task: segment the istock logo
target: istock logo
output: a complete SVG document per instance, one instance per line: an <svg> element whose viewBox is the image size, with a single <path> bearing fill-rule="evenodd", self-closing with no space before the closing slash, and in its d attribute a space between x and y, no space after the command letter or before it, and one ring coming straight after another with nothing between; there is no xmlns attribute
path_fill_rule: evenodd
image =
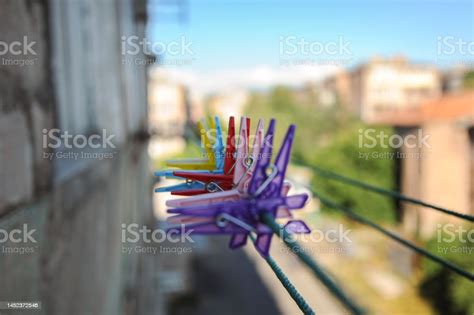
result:
<svg viewBox="0 0 474 315"><path fill-rule="evenodd" d="M449 243L453 242L458 241L462 243L474 243L474 229L468 229L462 226L456 226L453 224L447 224L443 225L439 224L437 226L437 241L440 242Z"/></svg>
<svg viewBox="0 0 474 315"><path fill-rule="evenodd" d="M474 229L450 223L445 225L439 224L437 226L437 241L439 245L437 247L438 252L445 254L452 253L464 255L471 255L474 251Z"/></svg>
<svg viewBox="0 0 474 315"><path fill-rule="evenodd" d="M122 243L136 243L140 242L149 243L161 243L167 241L174 243L183 243L187 241L193 243L195 243L190 236L191 231L189 230L185 231L184 224L181 228L181 231L167 231L160 229L151 229L146 226L141 226L138 224L134 223L132 224L122 224L122 232Z"/></svg>
<svg viewBox="0 0 474 315"><path fill-rule="evenodd" d="M192 48L193 43L187 40L185 36L181 36L178 40L166 42L156 41L151 41L146 38L141 38L135 35L131 36L121 36L122 42L121 47L122 55L137 55L141 53L152 55L159 55L168 54L172 56L191 56L195 54Z"/></svg>
<svg viewBox="0 0 474 315"><path fill-rule="evenodd" d="M325 41L309 39L301 36L290 35L288 36L279 36L279 50L280 66L308 66L331 65L340 65L350 62L353 57L353 53L351 49L351 42L340 36L331 40L325 40Z"/></svg>
<svg viewBox="0 0 474 315"><path fill-rule="evenodd" d="M37 241L33 236L33 235L36 231L35 229L29 230L27 224L24 224L22 229L14 229L10 231L8 231L4 229L0 229L0 243L4 243L9 242L17 244L20 243L27 243L31 242L33 243L37 243Z"/></svg>
<svg viewBox="0 0 474 315"><path fill-rule="evenodd" d="M302 37L292 36L280 36L280 55L291 56L300 54L306 56L311 55L315 56L320 55L351 55L352 53L350 49L350 42L345 40L342 36L335 41L309 41Z"/></svg>
<svg viewBox="0 0 474 315"><path fill-rule="evenodd" d="M200 130L201 134L201 148L204 149L208 148L213 149L216 142L218 138L217 134L217 129L208 128L210 129L204 129ZM243 146L247 143L254 143L257 136L251 133L247 138L246 136L246 141L243 141L240 134L236 134L231 141L232 145L237 149ZM268 146L273 147L273 140L264 138L263 143ZM209 141L205 140L208 139Z"/></svg>
<svg viewBox="0 0 474 315"><path fill-rule="evenodd" d="M470 55L474 55L474 41L468 41L462 38L453 36L439 36L437 39L437 51L438 55L444 55L448 56L452 55L457 54L465 56Z"/></svg>
<svg viewBox="0 0 474 315"><path fill-rule="evenodd" d="M315 229L310 232L312 233L306 234L302 234L293 240L290 240L290 242L294 241L303 242L312 242L317 243L321 242L334 243L352 243L352 241L349 234L353 231L350 229L344 229L344 226L342 224L338 224L338 228L336 229L332 228L324 230ZM284 233L282 230L280 233L280 239L284 239Z"/></svg>
<svg viewBox="0 0 474 315"><path fill-rule="evenodd" d="M17 56L18 55L36 55L36 51L33 48L37 41L33 41L29 42L27 36L23 36L23 41L14 41L10 42L0 41L0 56L4 55L9 53L9 54Z"/></svg>
<svg viewBox="0 0 474 315"><path fill-rule="evenodd" d="M66 149L78 148L80 149L88 147L93 148L116 148L112 141L115 135L107 135L106 129L102 129L102 135L97 134L86 136L81 134L73 135L67 131L63 131L63 132L59 129L43 129L43 149L51 148L55 149L60 148L68 148Z"/></svg>
<svg viewBox="0 0 474 315"><path fill-rule="evenodd" d="M373 148L377 147L386 148L400 148L404 146L408 148L419 148L423 147L432 148L428 141L430 135L424 135L422 129L417 129L417 135L412 134L404 136L398 135L390 135L382 131L378 131L374 129L359 129L359 148Z"/></svg>
<svg viewBox="0 0 474 315"><path fill-rule="evenodd" d="M176 243L180 243L184 244L187 241L191 243L194 243L190 236L191 231L185 231L183 224L180 231L171 231L167 232L161 229L153 229L133 223L134 224L122 224L122 229L121 233L122 237L122 254L183 254L192 252L192 247L177 246ZM163 246L160 244L168 245L169 246Z"/></svg>
<svg viewBox="0 0 474 315"><path fill-rule="evenodd" d="M0 64L3 66L17 66L21 67L34 65L38 58L36 57L37 53L34 48L36 44L36 41L29 41L27 36L23 36L23 41L11 41L9 42L0 40Z"/></svg>

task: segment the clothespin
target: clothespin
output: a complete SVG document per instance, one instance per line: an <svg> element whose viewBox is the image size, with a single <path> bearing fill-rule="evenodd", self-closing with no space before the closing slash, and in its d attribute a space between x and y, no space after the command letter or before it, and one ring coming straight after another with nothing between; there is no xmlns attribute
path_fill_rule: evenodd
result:
<svg viewBox="0 0 474 315"><path fill-rule="evenodd" d="M233 164L234 162L235 143L234 141L235 133L235 129L234 116L229 117L228 134L226 144L225 153L222 153L223 149L222 136L223 138L221 125L218 117L216 115L215 119L216 131L216 143L214 148L214 152L217 159L218 156L224 159L223 165L221 162L216 162L216 168L212 170L189 170L189 172L204 173L210 173L217 174L228 173L228 170ZM173 175L173 172L177 169L173 169L169 170L166 170L154 172L155 176L163 177L181 179L178 177ZM202 127L202 122L199 122L198 125ZM228 169L225 169L227 164Z"/></svg>
<svg viewBox="0 0 474 315"><path fill-rule="evenodd" d="M211 124L209 129L205 129L207 125L204 119L197 123L200 134L201 142L203 146L203 150L202 154L206 157L204 158L193 158L189 159L169 160L166 162L168 166L173 167L177 167L181 169L192 170L211 170L216 169L216 160L215 156L214 147L215 139L211 136L212 128L214 127L214 123Z"/></svg>
<svg viewBox="0 0 474 315"><path fill-rule="evenodd" d="M223 172L225 174L230 174L232 171L235 161L235 153L236 149L235 146L235 123L234 118L232 115L229 120L228 130L226 142L226 146L224 159Z"/></svg>
<svg viewBox="0 0 474 315"><path fill-rule="evenodd" d="M216 139L214 148L217 164L221 163L220 167L213 170L193 170L187 171L197 174L226 174L230 172L235 160L234 154L235 150L235 126L234 117L230 116L229 120L227 142L225 153L222 153L224 146L222 140L222 129L218 117L215 117L216 135ZM197 181L187 180L186 183L163 187L155 189L155 192L164 192L183 191L191 189L198 189L205 190L205 183ZM155 176L163 176L169 178L184 179L173 174L177 170L166 170L155 172ZM207 143L203 144L206 147L208 140L203 140ZM198 125L202 126L201 121ZM222 160L222 163L218 160Z"/></svg>
<svg viewBox="0 0 474 315"><path fill-rule="evenodd" d="M182 191L182 190L197 189L202 189L204 186L204 184L199 182L189 181L184 182L186 183L182 183L174 185L156 188L155 191L160 193L163 192L172 192L177 190Z"/></svg>
<svg viewBox="0 0 474 315"><path fill-rule="evenodd" d="M223 140L223 134L222 129L219 118L216 115L214 119L215 129L216 134L215 136L216 138L214 146L214 152L216 163L216 168L219 169L223 169L224 165L225 150Z"/></svg>
<svg viewBox="0 0 474 315"><path fill-rule="evenodd" d="M255 243L257 250L264 256L268 255L272 235L272 231L258 220L261 213L268 212L275 218L278 210L282 207L292 210L302 208L308 198L307 194L289 196L285 195L284 177L289 160L295 129L294 125L290 126L274 163L270 165L275 122L271 120L268 130L258 157L256 166L248 187L248 195L244 196L237 200L230 202L226 201L209 204L169 209L168 212L174 214L168 221L173 222L179 222L184 224L184 230L195 234L228 234L232 235L229 246L231 248L237 248L244 245L250 233L255 233L257 237ZM288 232L309 233L309 229L303 221L293 220L287 223ZM179 228L174 227L170 229L179 233L183 231ZM267 173L267 169L271 169L271 174Z"/></svg>
<svg viewBox="0 0 474 315"><path fill-rule="evenodd" d="M263 144L264 133L263 124L263 120L259 120L254 141L250 163L245 163L245 160L249 160L246 147L243 142L238 147L238 151L236 152L237 160L235 163L239 165L247 165L248 169L244 170L240 170L234 174L233 182L234 184L234 189L227 191L220 191L215 193L209 194L194 195L188 198L182 198L167 200L166 205L170 207L183 207L197 205L213 204L218 202L239 200L242 196L246 194L248 189L248 182L247 178L250 179L259 157L260 150ZM276 218L286 218L292 216L290 211L284 207L280 207L277 212ZM287 195L291 187L291 183L286 180L283 184L283 195ZM245 123L247 122L242 121L240 134L244 136ZM241 136L242 141L246 141L246 137ZM191 190L193 188L185 186L183 190L187 188Z"/></svg>
<svg viewBox="0 0 474 315"><path fill-rule="evenodd" d="M206 187L207 191L198 189L192 190L175 191L171 194L194 196L190 198L174 199L167 201L167 205L176 207L203 204L207 204L219 201L240 199L240 194L245 193L241 188L242 181L245 177L246 173L255 167L256 163L252 163L253 165L246 164L245 161L248 160L248 131L249 119L242 116L239 135L239 142L237 145L237 152L233 155L235 162L230 159L226 162L225 168L229 170L229 175L221 175L220 177L212 176L208 176L206 184L211 184L211 187ZM214 193L219 180L225 180L224 187L218 186L219 192ZM257 135L263 132L263 122L261 121L257 128ZM186 177L187 175L180 172L175 172L175 174ZM196 179L195 174L190 174L187 178L192 178ZM256 137L255 140L263 143L263 139ZM228 192L224 192L228 189L234 188ZM257 146L260 147L262 143L258 143ZM206 194L209 192L213 192L213 194ZM258 154L254 154L256 159ZM199 180L204 180L200 176ZM228 141L232 139L228 137ZM229 187L230 183L233 186ZM235 145L232 147L235 149Z"/></svg>
<svg viewBox="0 0 474 315"><path fill-rule="evenodd" d="M250 122L249 118L241 117L239 136L236 141L233 133L228 132L227 147L226 160L224 168L226 174L233 173L233 179L234 189L227 191L221 191L210 194L204 193L187 198L172 199L167 201L166 205L170 207L180 207L196 205L203 205L226 201L234 201L240 199L242 194L247 192L240 189L246 172L251 171L245 167L250 167L252 171L256 165L256 161L250 165L245 162L248 157L248 148L249 128ZM263 137L259 136L264 134L263 127L263 122L261 119L258 124L254 144L253 157L253 161L257 160L259 150L263 143ZM187 193L183 190L182 192L174 192L174 194ZM234 150L237 144L237 151ZM234 130L234 128L228 130Z"/></svg>
<svg viewBox="0 0 474 315"><path fill-rule="evenodd" d="M260 119L257 126L256 130L255 137L252 148L252 153L249 157L248 153L246 154L245 163L245 171L243 176L236 184L239 190L243 192L247 192L249 183L253 175L253 172L256 166L260 150L263 144L264 138L264 132L263 121L264 120Z"/></svg>
<svg viewBox="0 0 474 315"><path fill-rule="evenodd" d="M226 167L228 173L222 174L209 174L178 171L173 172L173 175L179 177L184 178L188 180L195 181L202 183L204 187L196 189L173 190L172 194L177 195L190 196L204 194L211 192L223 191L232 189L234 186L233 180L236 178L241 179L244 177L244 169L241 165L245 159L248 149L248 137L249 133L248 126L250 123L250 119L242 117L241 121L239 142L238 146L237 155L241 155L235 159L235 164L229 168L232 158L229 157ZM228 141L234 141L236 140L228 137ZM232 143L230 147L232 149Z"/></svg>

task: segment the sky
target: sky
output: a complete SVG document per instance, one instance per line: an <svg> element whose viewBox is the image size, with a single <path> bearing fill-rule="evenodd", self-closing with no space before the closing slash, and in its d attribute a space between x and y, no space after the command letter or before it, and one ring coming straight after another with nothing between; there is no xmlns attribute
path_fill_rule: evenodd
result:
<svg viewBox="0 0 474 315"><path fill-rule="evenodd" d="M311 71L310 79L330 72L339 67L351 67L376 55L384 56L405 55L413 62L434 64L442 68L460 62L472 62L474 58L474 44L469 47L474 41L474 1L433 0L361 1L340 0L328 1L295 0L291 1L273 0L222 0L218 1L188 0L187 20L183 24L173 17L173 9L166 11L166 6L153 5L157 0L150 0L147 39L152 43L160 42L164 45L175 42L190 49L177 51L165 50L162 61L165 69L186 76L195 76L194 80L203 76L213 77L249 75L249 80L257 82L264 81L266 76L283 77L288 74L288 80ZM459 40L465 43L462 49L454 43Z"/></svg>

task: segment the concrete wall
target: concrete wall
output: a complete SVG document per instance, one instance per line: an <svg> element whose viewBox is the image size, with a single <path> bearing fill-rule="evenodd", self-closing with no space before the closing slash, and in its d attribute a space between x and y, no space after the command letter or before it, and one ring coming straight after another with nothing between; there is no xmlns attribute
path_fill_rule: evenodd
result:
<svg viewBox="0 0 474 315"><path fill-rule="evenodd" d="M2 270L2 286L0 286L0 301L42 301L44 314L125 314L124 309L133 308L128 314L138 314L135 306L147 304L134 292L146 284L138 272L145 257L122 254L121 239L121 223L149 222L151 213L144 210L151 210L148 157L143 143L137 142L123 148L117 158L97 164L91 164L79 174L62 182L49 193L42 196L39 200L24 207L20 207L1 219L0 228L9 231L27 224L29 230L36 230L33 235L37 242L25 244L3 243L1 248L33 248L33 253L23 254L0 253L0 270Z"/></svg>
<svg viewBox="0 0 474 315"><path fill-rule="evenodd" d="M414 148L402 148L403 157L401 159L401 190L403 194L437 205L465 213L473 213L474 206L471 202L471 186L474 181L471 169L471 147L468 128L459 121L435 121L421 125L422 134L429 136L427 140L428 145ZM436 230L438 223L447 222L462 224L464 221L427 208L417 206L402 202L403 208L403 219L404 227L411 233L418 233L424 237L431 237ZM418 127L403 134L405 136L409 134L417 135Z"/></svg>
<svg viewBox="0 0 474 315"><path fill-rule="evenodd" d="M51 164L41 158L41 129L52 127L55 110L52 97L50 65L48 39L48 27L46 7L46 3L39 1L17 1L7 0L0 3L0 40L8 44L19 41L23 44L24 38L29 42L37 42L32 48L35 54L31 53L18 55L8 52L0 56L0 204L0 216L16 206L30 202L37 195L48 189L51 184ZM20 62L28 62L28 65L21 66Z"/></svg>
<svg viewBox="0 0 474 315"><path fill-rule="evenodd" d="M421 185L420 178L422 158L421 155L421 149L418 147L413 147L401 146L400 151L403 157L400 160L400 190L402 194L420 199L421 198L420 193ZM401 203L402 209L402 219L404 227L411 235L416 235L420 224L420 214L416 207L418 206L408 203ZM417 135L417 128L409 128L407 129L400 129L396 132L404 137L406 137L410 135L415 136Z"/></svg>
<svg viewBox="0 0 474 315"><path fill-rule="evenodd" d="M468 129L459 122L454 121L452 122L434 122L423 125L423 132L430 136L429 141L432 148L423 148L423 158L421 166L421 196L422 200L464 213L472 213L472 206L470 200L470 187L471 183L470 160L470 145ZM441 222L447 222L462 223L465 222L433 211L428 209L423 209L420 214L423 222L421 231L423 235L431 235L436 229L436 223Z"/></svg>
<svg viewBox="0 0 474 315"><path fill-rule="evenodd" d="M150 276L156 266L155 258L142 255L122 254L121 225L125 223L152 223L151 182L146 138L142 136L146 128L146 67L127 62L130 58L148 59L145 55L130 56L121 54L121 37L133 34L144 37L146 18L145 1L109 0L100 1L88 0L5 0L0 3L0 40L10 44L15 41L34 41L33 53L16 55L9 52L0 56L0 231L10 231L27 227L35 241L15 243L10 239L0 242L0 301L38 301L43 305L39 314L162 314L163 304L156 290L156 280ZM62 152L62 148L52 149L43 146L43 130L55 128L74 134L91 135L103 129L114 136L113 157L104 159L85 159L45 158L45 154ZM0 310L0 314L10 314L8 310ZM82 152L77 147L72 152Z"/></svg>

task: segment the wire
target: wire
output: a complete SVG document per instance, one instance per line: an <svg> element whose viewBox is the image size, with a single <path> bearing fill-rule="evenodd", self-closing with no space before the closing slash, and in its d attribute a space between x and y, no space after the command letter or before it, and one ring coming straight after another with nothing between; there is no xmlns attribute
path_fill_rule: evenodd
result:
<svg viewBox="0 0 474 315"><path fill-rule="evenodd" d="M294 238L281 226L277 223L271 214L265 213L260 216L262 221L273 231L273 233L280 237L289 249L298 256L298 257L331 292L355 315L360 315L365 314L365 311L349 298L345 292L332 280L318 263L307 254L302 246L298 244Z"/></svg>
<svg viewBox="0 0 474 315"><path fill-rule="evenodd" d="M303 313L307 315L315 315L315 313L309 305L304 298L297 290L290 281L283 271L277 264L273 258L269 254L266 258L262 256L271 268L277 277ZM252 233L249 236L255 244L256 239Z"/></svg>
<svg viewBox="0 0 474 315"><path fill-rule="evenodd" d="M420 254L434 261L456 273L462 276L467 278L472 281L474 280L474 275L468 271L467 271L452 263L438 256L434 255L428 251L402 238L394 233L390 231L385 229L379 225L359 215L348 208L338 204L322 196L316 191L312 190L312 193L324 204L331 208L342 211L350 218L360 223L371 227L375 229L383 234L407 247Z"/></svg>
<svg viewBox="0 0 474 315"><path fill-rule="evenodd" d="M315 171L322 176L326 178L346 183L350 185L358 187L381 194L390 196L400 200L419 205L433 209L444 213L453 216L472 222L474 222L474 216L467 214L461 213L442 207L427 203L421 200L420 200L406 196L398 192L371 185L361 181L350 178L344 176L328 170L323 169L319 167L306 164L299 160L298 163Z"/></svg>

